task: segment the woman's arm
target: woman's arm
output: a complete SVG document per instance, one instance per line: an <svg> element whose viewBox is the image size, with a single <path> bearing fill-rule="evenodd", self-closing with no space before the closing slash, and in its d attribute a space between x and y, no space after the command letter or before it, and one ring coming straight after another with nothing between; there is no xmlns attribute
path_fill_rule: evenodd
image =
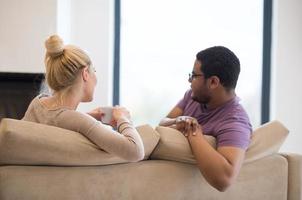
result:
<svg viewBox="0 0 302 200"><path fill-rule="evenodd" d="M90 139L102 149L109 153L114 154L128 161L135 162L144 159L144 148L143 143L139 134L135 128L129 120L125 119L119 119L117 122L117 131L112 130L99 123L98 123L85 135Z"/></svg>
<svg viewBox="0 0 302 200"><path fill-rule="evenodd" d="M79 132L85 136L104 151L122 158L128 161L135 162L144 159L144 148L142 140L139 134L133 125L128 118L124 117L119 118L116 123L117 123L118 131L115 131L99 122L90 116L76 111L66 111L59 115L58 122L58 126L67 129Z"/></svg>

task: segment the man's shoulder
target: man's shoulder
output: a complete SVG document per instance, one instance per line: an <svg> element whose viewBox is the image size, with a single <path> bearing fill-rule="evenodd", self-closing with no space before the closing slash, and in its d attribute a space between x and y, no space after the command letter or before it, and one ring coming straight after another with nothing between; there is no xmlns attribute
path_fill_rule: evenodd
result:
<svg viewBox="0 0 302 200"><path fill-rule="evenodd" d="M251 125L249 117L245 109L240 102L240 100L237 96L233 101L232 103L231 103L226 107L219 113L219 119L220 123L222 126L223 128L223 125L232 124L236 124L236 126L243 126L249 129L251 129Z"/></svg>
<svg viewBox="0 0 302 200"><path fill-rule="evenodd" d="M228 113L228 116L246 116L246 117L248 116L246 111L242 104L240 103L240 99L239 97L235 97L232 101L232 102L227 105L225 109L225 112Z"/></svg>

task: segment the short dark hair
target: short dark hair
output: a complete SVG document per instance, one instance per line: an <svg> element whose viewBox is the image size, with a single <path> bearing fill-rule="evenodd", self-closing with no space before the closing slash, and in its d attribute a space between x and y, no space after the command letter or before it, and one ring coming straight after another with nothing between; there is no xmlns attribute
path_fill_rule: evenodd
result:
<svg viewBox="0 0 302 200"><path fill-rule="evenodd" d="M228 48L221 46L214 46L201 51L196 55L196 59L201 62L201 70L204 74L205 78L208 78L212 76L217 76L220 80L221 84L227 89L235 89L240 71L240 62L236 55L230 50Z"/></svg>

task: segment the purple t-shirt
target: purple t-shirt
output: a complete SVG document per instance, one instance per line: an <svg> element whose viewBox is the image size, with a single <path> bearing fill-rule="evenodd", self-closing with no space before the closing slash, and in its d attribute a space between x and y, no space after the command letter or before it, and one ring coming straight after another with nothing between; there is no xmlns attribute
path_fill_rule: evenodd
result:
<svg viewBox="0 0 302 200"><path fill-rule="evenodd" d="M235 97L227 102L223 105L214 109L207 109L201 104L191 99L191 95L192 91L188 90L185 94L183 100L182 98L176 106L183 110L183 115L193 117L197 119L200 125L202 125L203 133L206 135L210 135L216 137L217 147L226 146L231 146L241 148L246 150L249 144L252 131L252 127L249 120L248 116L241 104L239 104L239 98Z"/></svg>

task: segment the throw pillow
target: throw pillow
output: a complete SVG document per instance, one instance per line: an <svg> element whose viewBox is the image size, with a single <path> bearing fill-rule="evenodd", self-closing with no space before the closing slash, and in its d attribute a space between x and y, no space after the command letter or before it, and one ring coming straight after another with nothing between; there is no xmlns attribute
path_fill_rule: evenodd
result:
<svg viewBox="0 0 302 200"><path fill-rule="evenodd" d="M251 142L246 152L245 161L245 163L251 162L253 161L278 152L280 148L284 142L289 133L289 130L282 124L278 121L277 120L266 123L254 130L252 135Z"/></svg>
<svg viewBox="0 0 302 200"><path fill-rule="evenodd" d="M150 159L160 159L176 161L195 164L193 163L197 163L192 152L189 144L187 139L182 133L177 130L168 127L159 126L155 128L157 129L156 130L160 135L160 141L151 155ZM205 135L205 139L209 142L209 144L215 148L216 144L215 138L214 137Z"/></svg>

